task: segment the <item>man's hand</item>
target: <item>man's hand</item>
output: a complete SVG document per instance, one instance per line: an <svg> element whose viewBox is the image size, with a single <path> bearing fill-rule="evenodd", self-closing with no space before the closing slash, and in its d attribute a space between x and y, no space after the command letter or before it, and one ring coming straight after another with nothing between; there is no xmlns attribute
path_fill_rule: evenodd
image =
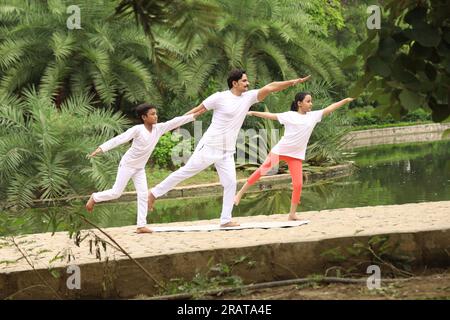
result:
<svg viewBox="0 0 450 320"><path fill-rule="evenodd" d="M262 102L270 93L278 92L288 88L296 85L297 84L302 83L308 80L311 76L310 75L306 76L307 77L283 81L270 83L259 90L258 93L257 98L258 102Z"/></svg>
<svg viewBox="0 0 450 320"><path fill-rule="evenodd" d="M311 75L309 75L303 78L299 78L295 80L294 81L293 85L291 86L297 85L297 84L305 82L311 78Z"/></svg>
<svg viewBox="0 0 450 320"><path fill-rule="evenodd" d="M92 158L96 156L98 154L104 153L103 152L103 151L99 146L96 150L87 156L88 158Z"/></svg>

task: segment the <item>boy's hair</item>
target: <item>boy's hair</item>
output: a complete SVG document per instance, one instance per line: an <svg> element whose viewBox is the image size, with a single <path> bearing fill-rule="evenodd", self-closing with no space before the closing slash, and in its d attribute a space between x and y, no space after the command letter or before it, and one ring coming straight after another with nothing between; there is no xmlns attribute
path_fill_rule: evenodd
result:
<svg viewBox="0 0 450 320"><path fill-rule="evenodd" d="M246 71L242 69L233 69L229 74L227 80L227 82L229 89L233 88L233 81L237 81L241 79L244 73L245 75L246 73Z"/></svg>
<svg viewBox="0 0 450 320"><path fill-rule="evenodd" d="M152 109L157 109L156 106L147 103L143 103L143 104L138 105L135 110L137 118L142 121L142 116L146 115L149 110Z"/></svg>

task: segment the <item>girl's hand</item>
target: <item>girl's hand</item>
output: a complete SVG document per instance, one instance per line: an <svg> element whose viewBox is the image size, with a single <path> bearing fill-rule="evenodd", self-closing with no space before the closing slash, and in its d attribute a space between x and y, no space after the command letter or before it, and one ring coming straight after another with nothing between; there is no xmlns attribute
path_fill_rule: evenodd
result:
<svg viewBox="0 0 450 320"><path fill-rule="evenodd" d="M253 116L254 115L253 111L250 111L246 114L249 116Z"/></svg>

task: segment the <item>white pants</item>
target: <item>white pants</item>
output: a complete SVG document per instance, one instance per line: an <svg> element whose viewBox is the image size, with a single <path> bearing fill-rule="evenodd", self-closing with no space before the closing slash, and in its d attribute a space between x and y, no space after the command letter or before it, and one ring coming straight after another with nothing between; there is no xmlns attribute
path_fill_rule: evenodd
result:
<svg viewBox="0 0 450 320"><path fill-rule="evenodd" d="M94 193L93 198L95 202L101 202L119 198L122 194L130 178L132 179L137 193L137 227L142 227L146 226L146 220L148 208L148 189L145 171L144 167L141 169L131 168L120 164L118 170L116 180L112 188L101 192Z"/></svg>
<svg viewBox="0 0 450 320"><path fill-rule="evenodd" d="M236 191L236 173L233 153L229 152L228 153L202 144L199 144L187 163L182 167L168 176L165 180L153 188L151 190L152 194L157 198L165 194L182 181L191 177L213 164L214 164L219 176L222 185L224 189L223 194L223 199L222 210L220 219L220 223L224 224L231 221L234 198Z"/></svg>

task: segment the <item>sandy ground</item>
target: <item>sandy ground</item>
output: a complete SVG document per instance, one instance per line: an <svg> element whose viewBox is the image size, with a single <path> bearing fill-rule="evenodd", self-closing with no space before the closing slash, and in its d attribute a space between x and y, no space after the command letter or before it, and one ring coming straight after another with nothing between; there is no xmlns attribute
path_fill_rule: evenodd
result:
<svg viewBox="0 0 450 320"><path fill-rule="evenodd" d="M149 234L135 234L135 226L105 229L117 242L135 258L139 257L222 248L237 247L270 243L309 241L357 235L372 235L382 233L405 232L445 229L450 229L450 201L419 203L399 205L352 208L304 212L300 214L303 219L311 221L306 225L289 228L265 229L255 229L203 232L165 232ZM73 240L69 238L67 232L58 232L53 235L48 233L19 236L15 237L15 241L23 252L28 256L30 263L23 259L22 255L12 243L10 238L0 238L0 273L5 273L31 269L30 262L36 268L43 268L63 266L68 265L67 261L57 260L50 262L55 256L70 252L75 258L77 264L97 262L95 254L90 253L88 241L83 241L80 247L76 247ZM287 215L276 215L263 216L241 217L235 220L242 223L272 221L282 221L287 219ZM190 222L181 222L157 225L159 226L218 224L219 219ZM127 258L121 253L109 248L109 257L117 259Z"/></svg>

